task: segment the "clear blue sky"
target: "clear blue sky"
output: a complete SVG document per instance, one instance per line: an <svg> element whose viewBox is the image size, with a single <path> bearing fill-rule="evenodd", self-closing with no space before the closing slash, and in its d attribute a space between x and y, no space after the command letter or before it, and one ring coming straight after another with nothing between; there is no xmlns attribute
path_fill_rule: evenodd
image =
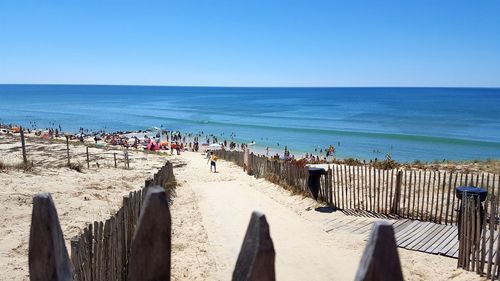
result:
<svg viewBox="0 0 500 281"><path fill-rule="evenodd" d="M455 0L420 0L314 1L235 0L227 1L206 0L192 1L86 0L32 0L0 0L0 83L127 84L162 85L280 86L467 86L500 87L500 0L467 1Z"/></svg>

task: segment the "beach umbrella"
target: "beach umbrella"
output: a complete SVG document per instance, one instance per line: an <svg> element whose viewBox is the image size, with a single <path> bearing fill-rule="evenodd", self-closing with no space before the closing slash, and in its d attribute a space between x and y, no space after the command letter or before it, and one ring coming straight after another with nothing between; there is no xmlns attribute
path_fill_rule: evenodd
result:
<svg viewBox="0 0 500 281"><path fill-rule="evenodd" d="M211 144L207 147L210 149L221 149L222 145L220 144L214 143L212 144Z"/></svg>

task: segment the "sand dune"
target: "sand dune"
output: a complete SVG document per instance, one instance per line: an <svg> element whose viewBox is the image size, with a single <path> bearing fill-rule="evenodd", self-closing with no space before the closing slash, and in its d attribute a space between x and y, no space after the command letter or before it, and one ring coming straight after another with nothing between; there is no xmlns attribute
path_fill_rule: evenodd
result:
<svg viewBox="0 0 500 281"><path fill-rule="evenodd" d="M55 202L68 250L70 252L69 242L72 237L80 232L88 222L105 220L121 206L123 196L134 190L142 188L145 179L153 175L169 158L141 152L130 152L130 169L124 169L122 162L119 168L114 168L113 153L116 152L122 155L122 151L91 148L92 161L90 170L84 167L81 173L66 167L65 143L50 143L34 138L27 143L28 158L34 162L34 170L27 172L15 169L0 171L0 266L2 273L0 280L29 280L28 271L28 247L32 202L32 196L39 192L50 192ZM187 277L191 280L205 280L211 270L209 258L203 258L207 251L205 247L207 239L204 233L196 203L188 191L184 190L178 194L172 207L173 231L172 240L173 280L183 280ZM10 137L0 136L0 162L15 164L22 160L19 141ZM85 146L72 146L71 151L72 161L85 163ZM96 161L100 162L100 168L96 168Z"/></svg>

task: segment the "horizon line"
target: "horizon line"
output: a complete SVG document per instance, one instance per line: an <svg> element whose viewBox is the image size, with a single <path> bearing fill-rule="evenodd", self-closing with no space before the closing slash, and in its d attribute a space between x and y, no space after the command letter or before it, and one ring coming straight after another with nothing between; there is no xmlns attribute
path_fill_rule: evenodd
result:
<svg viewBox="0 0 500 281"><path fill-rule="evenodd" d="M0 83L0 86L21 86L25 85L40 86L91 86L132 87L172 87L182 88L180 87L189 88L316 88L320 89L333 88L421 88L425 89L434 88L438 88L471 89L500 89L500 85L498 86L230 86L226 85L222 86L214 85L182 85L140 84L110 84L76 83L69 83L71 84L63 83Z"/></svg>

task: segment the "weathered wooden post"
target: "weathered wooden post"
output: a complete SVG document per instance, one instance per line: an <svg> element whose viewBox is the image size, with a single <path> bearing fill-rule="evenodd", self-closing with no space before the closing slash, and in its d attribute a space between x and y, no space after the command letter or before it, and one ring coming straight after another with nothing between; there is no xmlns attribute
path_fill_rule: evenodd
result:
<svg viewBox="0 0 500 281"><path fill-rule="evenodd" d="M402 171L398 171L397 174L396 179L396 183L394 197L391 209L391 213L394 214L399 214L399 204L401 195L402 175Z"/></svg>
<svg viewBox="0 0 500 281"><path fill-rule="evenodd" d="M386 221L376 221L373 226L368 242L360 262L355 279L357 281L380 281L385 280L404 281L397 249L396 242L392 225Z"/></svg>
<svg viewBox="0 0 500 281"><path fill-rule="evenodd" d="M67 157L68 167L70 167L70 161L69 146L69 136L66 136L67 153Z"/></svg>
<svg viewBox="0 0 500 281"><path fill-rule="evenodd" d="M127 165L127 169L131 168L130 167L129 156L128 148L127 147L126 155Z"/></svg>
<svg viewBox="0 0 500 281"><path fill-rule="evenodd" d="M87 164L87 168L90 168L89 155L89 148L87 145L86 150L86 156Z"/></svg>
<svg viewBox="0 0 500 281"><path fill-rule="evenodd" d="M80 281L79 279L80 273L81 275L79 266L80 262L79 258L80 254L79 245L79 238L80 237L76 236L71 239L71 256L70 258L75 270L74 274L74 278L73 281Z"/></svg>
<svg viewBox="0 0 500 281"><path fill-rule="evenodd" d="M116 153L114 153L114 167L117 168L117 164Z"/></svg>
<svg viewBox="0 0 500 281"><path fill-rule="evenodd" d="M330 167L330 165L328 165L328 167L327 171L325 175L325 179L326 187L325 189L327 194L327 201L330 206L332 206L334 205L333 201L332 186L332 171Z"/></svg>
<svg viewBox="0 0 500 281"><path fill-rule="evenodd" d="M44 281L49 280L66 281L73 280L73 269L67 251L55 206L50 193L41 193L34 196L33 201L33 208L30 232L29 249L29 266L30 280Z"/></svg>
<svg viewBox="0 0 500 281"><path fill-rule="evenodd" d="M24 128L22 127L20 127L20 132L22 148L23 159L24 167L27 167L28 162L27 159L25 144Z"/></svg>
<svg viewBox="0 0 500 281"><path fill-rule="evenodd" d="M245 148L243 152L243 170L247 172L248 173L249 166L248 164L249 160L250 156L249 158L249 152L247 148Z"/></svg>
<svg viewBox="0 0 500 281"><path fill-rule="evenodd" d="M124 153L124 163L125 169L127 169L129 165L128 162L128 151L125 150Z"/></svg>
<svg viewBox="0 0 500 281"><path fill-rule="evenodd" d="M247 174L250 175L254 175L253 164L253 163L255 156L253 152L250 152L248 149L249 157L248 155L247 170Z"/></svg>
<svg viewBox="0 0 500 281"><path fill-rule="evenodd" d="M270 236L269 226L264 214L257 212L253 212L250 221L233 273L232 280L235 281L271 281L275 280L275 254L273 242Z"/></svg>
<svg viewBox="0 0 500 281"><path fill-rule="evenodd" d="M149 186L141 212L138 224L133 236L130 249L130 253L128 273L128 281L147 281L170 280L171 252L171 218L168 203L168 199L164 189L159 186Z"/></svg>

